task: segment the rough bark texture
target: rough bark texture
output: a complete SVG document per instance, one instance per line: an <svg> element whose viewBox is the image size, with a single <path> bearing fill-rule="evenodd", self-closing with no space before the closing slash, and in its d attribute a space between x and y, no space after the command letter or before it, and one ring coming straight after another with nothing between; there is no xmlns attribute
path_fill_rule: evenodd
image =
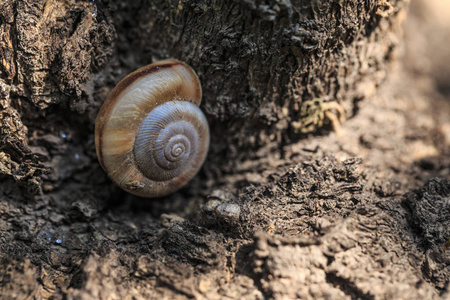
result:
<svg viewBox="0 0 450 300"><path fill-rule="evenodd" d="M132 56L139 65L164 57L177 57L191 64L201 77L204 93L203 107L212 124L213 153L226 151L232 159L237 155L230 152L229 145L236 147L264 144L269 140L282 143L291 138L298 139L298 135L291 132L318 129L313 125L307 129L308 116L301 115L301 107L304 101L319 97L325 102L335 102L345 110L349 118L357 108L357 102L372 93L385 76L387 65L395 53L399 39L400 24L405 18L407 1L299 1L152 1L136 4L137 10L115 11L123 16L123 23L116 23L119 34L130 25L139 29L133 35L127 34L128 39L123 41L125 45L134 44L125 50L126 56ZM129 14L137 16L130 24Z"/></svg>
<svg viewBox="0 0 450 300"><path fill-rule="evenodd" d="M301 114L302 103L313 98L336 103L349 118L357 108L356 102L371 94L386 75L386 68L394 53L399 40L400 25L406 14L406 1L273 1L266 3L259 1L136 1L132 3L117 1L9 1L2 3L2 78L4 122L2 139L9 155L5 157L11 177L26 184L32 192L39 193L41 174L48 172L41 164L45 157L54 158L50 148L62 138L72 144L89 139L98 107L114 84L132 70L156 60L169 57L185 60L198 72L204 89L204 102L202 106L211 123L212 131L211 157L221 170L232 168L229 161L236 161L243 146L255 147L271 141L283 143L300 138L297 132L316 130L320 122L310 115ZM87 151L70 145L74 156L77 152L81 163L76 163L75 169L89 161L79 153ZM114 51L115 57L107 60ZM66 166L71 163L60 161Z"/></svg>
<svg viewBox="0 0 450 300"><path fill-rule="evenodd" d="M11 299L283 299L450 299L450 119L449 66L442 62L450 57L446 43L450 36L448 5L440 0L413 2L412 17L406 26L407 44L405 55L399 60L401 24L406 15L407 0L337 1L146 1L17 1L1 1L0 7L0 298ZM198 72L204 88L203 108L210 122L213 145L203 171L183 190L161 200L145 201L118 190L97 164L93 142L93 126L97 110L113 85L135 68L168 56L187 61ZM348 119L336 135L320 129L331 129L331 122L302 114L302 107L314 97L333 104L331 111L338 116L342 107ZM303 134L318 129L320 134Z"/></svg>

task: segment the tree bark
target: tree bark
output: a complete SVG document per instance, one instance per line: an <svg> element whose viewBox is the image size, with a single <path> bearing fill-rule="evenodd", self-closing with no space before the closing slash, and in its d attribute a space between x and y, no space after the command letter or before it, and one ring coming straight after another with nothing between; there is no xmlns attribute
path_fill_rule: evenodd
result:
<svg viewBox="0 0 450 300"><path fill-rule="evenodd" d="M448 102L442 92L421 97L406 85L421 83L399 71L399 79L384 80L399 61L402 27L409 0L309 0L238 1L146 0L59 1L7 0L0 3L0 297L10 299L183 299L187 298L212 299L296 299L380 299L387 298L448 299L449 295L450 162ZM144 65L170 57L188 62L198 74L204 91L202 106L211 126L211 149L203 170L186 188L163 199L147 200L128 195L112 183L96 161L93 130L97 111L114 85L128 73ZM406 103L402 97L415 98Z"/></svg>

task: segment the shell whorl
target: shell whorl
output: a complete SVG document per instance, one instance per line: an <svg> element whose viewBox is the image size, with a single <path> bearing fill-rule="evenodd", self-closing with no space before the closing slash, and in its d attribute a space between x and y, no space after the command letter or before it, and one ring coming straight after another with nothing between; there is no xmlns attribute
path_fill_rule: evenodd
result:
<svg viewBox="0 0 450 300"><path fill-rule="evenodd" d="M135 144L135 157L138 166L142 173L148 178L158 181L165 181L181 175L192 163L199 154L198 148L208 146L206 145L199 145L200 136L207 136L207 127L204 126L207 122L203 114L198 107L191 103L184 101L169 101L155 108L145 119L140 128Z"/></svg>
<svg viewBox="0 0 450 300"><path fill-rule="evenodd" d="M125 77L113 90L105 101L97 117L95 135L97 154L101 165L111 178L123 189L133 194L144 197L156 197L166 195L179 189L191 179L198 172L206 156L209 145L209 129L206 118L198 107L201 100L201 86L195 73L187 64L174 60L166 60L142 68Z"/></svg>

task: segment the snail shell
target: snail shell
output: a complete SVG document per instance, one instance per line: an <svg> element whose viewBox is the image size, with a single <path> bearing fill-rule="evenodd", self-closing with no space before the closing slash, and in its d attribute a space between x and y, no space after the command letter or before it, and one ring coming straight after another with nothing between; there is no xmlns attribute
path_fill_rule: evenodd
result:
<svg viewBox="0 0 450 300"><path fill-rule="evenodd" d="M98 114L95 126L95 141L97 154L100 164L114 182L120 187L130 193L143 197L156 197L170 194L185 185L198 171L205 160L209 145L209 128L206 118L199 108L202 94L200 83L196 74L186 63L171 59L158 62L139 69L125 77L109 94Z"/></svg>

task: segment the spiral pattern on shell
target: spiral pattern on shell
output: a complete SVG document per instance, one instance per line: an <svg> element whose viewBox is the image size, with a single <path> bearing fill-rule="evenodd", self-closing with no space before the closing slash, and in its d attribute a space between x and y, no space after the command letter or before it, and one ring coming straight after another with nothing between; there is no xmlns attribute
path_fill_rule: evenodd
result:
<svg viewBox="0 0 450 300"><path fill-rule="evenodd" d="M97 117L95 133L96 150L101 165L111 178L123 189L133 194L144 197L156 197L166 195L177 190L187 183L198 171L205 160L209 144L209 129L207 121L198 106L201 100L201 87L195 72L187 65L177 60L165 60L142 68L125 77L113 90L105 101Z"/></svg>

